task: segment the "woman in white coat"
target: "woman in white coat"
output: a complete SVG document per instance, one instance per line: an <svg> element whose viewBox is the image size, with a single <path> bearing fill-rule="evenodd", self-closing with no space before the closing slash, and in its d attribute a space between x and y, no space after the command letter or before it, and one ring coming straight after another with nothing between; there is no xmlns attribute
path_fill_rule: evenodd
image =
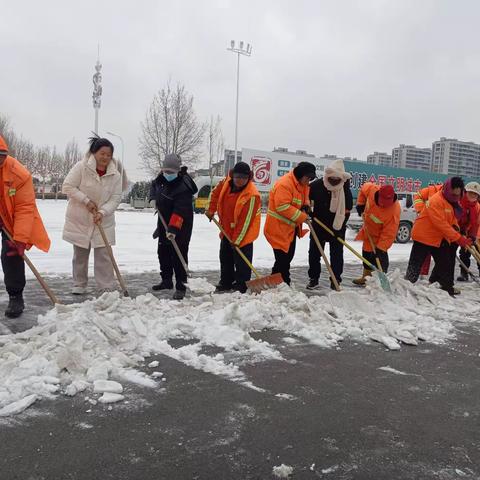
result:
<svg viewBox="0 0 480 480"><path fill-rule="evenodd" d="M72 293L80 295L85 294L88 281L88 264L90 249L94 248L94 277L99 290L115 290L115 277L112 263L100 233L96 226L101 224L111 245L115 245L115 220L114 213L121 200L122 186L122 179L113 156L114 147L108 139L100 138L91 138L89 150L82 161L78 162L67 175L61 191L66 194L69 200L66 213L66 217L63 233L63 239L73 244L73 279L74 285Z"/></svg>

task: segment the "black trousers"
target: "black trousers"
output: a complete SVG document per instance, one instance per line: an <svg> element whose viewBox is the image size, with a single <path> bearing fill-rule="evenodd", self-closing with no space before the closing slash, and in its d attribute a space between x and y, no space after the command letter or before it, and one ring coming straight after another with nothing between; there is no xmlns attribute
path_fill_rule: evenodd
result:
<svg viewBox="0 0 480 480"><path fill-rule="evenodd" d="M423 262L428 254L431 254L435 262L435 266L429 279L431 283L438 282L442 289L451 293L453 292L454 278L455 258L456 244L451 245L444 240L438 248L414 241L412 248L405 278L414 284L418 280Z"/></svg>
<svg viewBox="0 0 480 480"><path fill-rule="evenodd" d="M1 260L4 277L4 282L6 287L7 293L11 296L22 294L26 284L25 271L25 264L23 259L19 256L7 256L8 247L6 243L8 239L2 229L2 239Z"/></svg>
<svg viewBox="0 0 480 480"><path fill-rule="evenodd" d="M160 265L160 274L163 282L167 284L173 284L173 273L175 273L176 282L174 287L178 290L186 290L187 275L183 266L171 242L167 239L159 238L157 251ZM189 241L177 241L177 244L182 255L188 266L188 255Z"/></svg>
<svg viewBox="0 0 480 480"><path fill-rule="evenodd" d="M376 257L378 257L384 274L388 272L389 264L389 260L388 253L385 251L376 249L376 255L372 251L368 251L362 250L362 256L377 268ZM370 271L372 270L368 265L364 264L364 268Z"/></svg>
<svg viewBox="0 0 480 480"><path fill-rule="evenodd" d="M219 254L221 271L220 272L220 285L230 288L235 281L240 291L245 292L247 288L245 283L251 279L251 270L244 260L240 256L236 250L225 237L221 241ZM253 243L242 246L241 250L250 262L252 262L253 256Z"/></svg>
<svg viewBox="0 0 480 480"><path fill-rule="evenodd" d="M459 256L460 258L467 268L469 268L471 264L471 259L470 261L471 254L468 250L461 248L460 251ZM461 265L460 266L463 275L468 275ZM480 263L477 262L477 266L480 274Z"/></svg>
<svg viewBox="0 0 480 480"><path fill-rule="evenodd" d="M277 273L281 273L283 280L286 284L290 285L290 265L292 260L294 256L296 244L296 236L294 236L293 240L290 245L288 252L278 249L274 249L275 261L272 270L272 274Z"/></svg>
<svg viewBox="0 0 480 480"><path fill-rule="evenodd" d="M343 245L337 239L332 239L328 241L330 248L329 256L332 269L338 283L340 283L344 265ZM318 280L321 273L321 254L312 236L310 235L309 251L308 254L309 264L308 275L310 279ZM326 240L319 239L321 245L323 249L325 248Z"/></svg>

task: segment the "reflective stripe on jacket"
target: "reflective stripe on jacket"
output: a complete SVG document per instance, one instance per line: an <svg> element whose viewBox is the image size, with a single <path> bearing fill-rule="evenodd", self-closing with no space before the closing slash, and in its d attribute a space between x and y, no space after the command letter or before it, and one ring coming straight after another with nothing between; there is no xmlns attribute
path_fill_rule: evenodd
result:
<svg viewBox="0 0 480 480"><path fill-rule="evenodd" d="M249 181L245 188L240 191L234 208L233 217L233 224L228 226L227 230L233 230L231 239L235 245L242 247L255 241L258 237L260 231L261 215L261 206L260 195L256 187L252 181ZM231 177L228 176L218 184L211 193L208 208L208 212L213 213L218 212L220 223L225 229L223 220L226 204L225 199L231 188ZM221 233L219 237L224 237Z"/></svg>

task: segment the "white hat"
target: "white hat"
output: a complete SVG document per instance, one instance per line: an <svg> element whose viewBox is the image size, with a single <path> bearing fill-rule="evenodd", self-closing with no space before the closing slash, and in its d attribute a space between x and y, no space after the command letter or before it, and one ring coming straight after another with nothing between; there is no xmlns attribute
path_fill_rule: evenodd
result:
<svg viewBox="0 0 480 480"><path fill-rule="evenodd" d="M480 196L480 184L477 182L468 182L465 187L465 191L475 193Z"/></svg>

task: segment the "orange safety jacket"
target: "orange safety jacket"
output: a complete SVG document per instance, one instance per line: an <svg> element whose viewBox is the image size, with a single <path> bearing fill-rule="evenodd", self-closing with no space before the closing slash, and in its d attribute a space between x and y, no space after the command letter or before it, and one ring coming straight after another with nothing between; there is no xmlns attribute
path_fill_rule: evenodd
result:
<svg viewBox="0 0 480 480"><path fill-rule="evenodd" d="M35 200L35 195L32 178L30 172L17 160L11 156L7 156L1 168L0 216L4 226L12 236L14 240L26 244L28 250L33 245L46 252L50 249L50 241L37 208Z"/></svg>
<svg viewBox="0 0 480 480"><path fill-rule="evenodd" d="M309 185L304 186L299 182L291 171L276 181L269 194L269 199L266 222L265 221L264 233L267 240L274 249L279 249L287 253L297 231L300 237L308 232L301 229L301 225L307 218L307 214L301 210L302 206L309 205Z"/></svg>
<svg viewBox="0 0 480 480"><path fill-rule="evenodd" d="M430 198L437 192L442 190L443 186L441 183L437 185L430 185L416 192L413 198L413 204L415 209L418 214L424 209Z"/></svg>
<svg viewBox="0 0 480 480"><path fill-rule="evenodd" d="M220 223L225 230L233 232L230 238L234 244L240 247L251 243L257 239L260 231L261 213L261 206L260 195L256 187L252 181L249 181L245 188L240 191L234 208L233 217L233 223L227 226L223 222L227 205L226 199L231 187L231 177L228 176L220 182L211 193L208 204L207 211L212 214L218 212ZM221 232L220 236L222 239L223 235Z"/></svg>
<svg viewBox="0 0 480 480"><path fill-rule="evenodd" d="M455 215L453 206L446 200L441 191L439 191L430 198L428 203L414 223L412 231L412 240L431 246L438 247L444 239L450 243L456 242L460 237L458 220Z"/></svg>
<svg viewBox="0 0 480 480"><path fill-rule="evenodd" d="M365 232L365 226L375 245L379 250L386 251L391 247L396 237L400 221L401 209L398 199L390 206L385 208L377 205L375 201L375 194L380 188L378 185L368 182L363 184L360 190L357 201L357 205L365 205L364 216L364 225L357 235L355 240L363 240L363 250L369 252L374 251Z"/></svg>

